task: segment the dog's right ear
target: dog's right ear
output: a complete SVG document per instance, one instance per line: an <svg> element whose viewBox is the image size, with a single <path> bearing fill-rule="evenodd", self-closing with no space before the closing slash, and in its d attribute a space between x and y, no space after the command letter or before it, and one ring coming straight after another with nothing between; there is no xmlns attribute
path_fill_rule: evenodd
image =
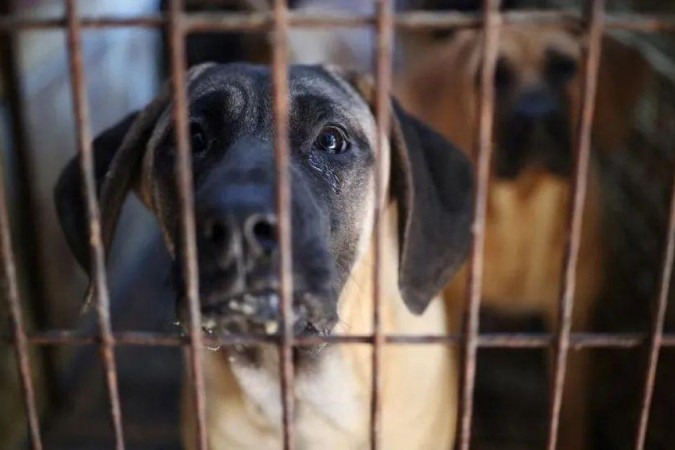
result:
<svg viewBox="0 0 675 450"><path fill-rule="evenodd" d="M122 205L140 168L147 142L158 117L166 107L168 94L161 95L142 111L130 114L120 122L97 137L93 143L94 174L100 213L101 239L104 251L109 249ZM68 244L75 258L91 278L90 249L90 228L87 214L79 156L75 156L62 171L55 189L54 196L57 214ZM84 304L89 304L94 296L94 283L90 283Z"/></svg>
<svg viewBox="0 0 675 450"><path fill-rule="evenodd" d="M431 301L444 287L461 267L468 253L472 239L471 228L474 205L474 179L472 165L464 153L424 123L404 111L396 100L392 98L390 141L391 155L391 191L398 202L399 226L399 289L409 311L418 315L423 313ZM329 72L341 77L351 85L372 108L374 102L375 88L372 78L355 72L348 72L327 68Z"/></svg>
<svg viewBox="0 0 675 450"><path fill-rule="evenodd" d="M105 253L109 250L122 206L127 195L140 171L147 144L158 120L170 104L171 92L170 87L167 83L156 98L140 112L133 113L95 139L93 145L94 173L100 212L101 241ZM94 290L95 283L91 283L90 238L85 199L82 190L82 178L79 166L79 159L75 156L63 171L55 188L55 200L58 217L71 250L78 262L90 276L90 283L86 295L85 304L89 304L96 294ZM188 85L215 64L207 63L191 68L187 74Z"/></svg>
<svg viewBox="0 0 675 450"><path fill-rule="evenodd" d="M598 78L602 81L598 84L593 131L594 146L600 151L609 152L619 150L626 145L633 127L637 107L646 90L652 75L650 64L638 49L628 45L611 36L604 36L603 41L601 58Z"/></svg>

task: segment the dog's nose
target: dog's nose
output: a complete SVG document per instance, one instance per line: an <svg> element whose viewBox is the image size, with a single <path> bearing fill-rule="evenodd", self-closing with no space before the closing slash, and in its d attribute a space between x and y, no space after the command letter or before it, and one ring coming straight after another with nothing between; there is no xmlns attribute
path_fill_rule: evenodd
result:
<svg viewBox="0 0 675 450"><path fill-rule="evenodd" d="M534 89L520 96L515 106L514 113L519 120L532 121L549 117L557 113L559 108L559 103L556 97L550 92L544 89Z"/></svg>
<svg viewBox="0 0 675 450"><path fill-rule="evenodd" d="M278 242L277 235L276 219L274 215L257 213L251 215L244 220L244 238L248 247L258 253L270 256L276 251Z"/></svg>
<svg viewBox="0 0 675 450"><path fill-rule="evenodd" d="M222 262L227 265L235 258L245 256L249 258L269 257L276 252L278 246L276 220L273 214L252 211L244 212L236 212L220 209L211 209L198 213L198 236L203 243L208 245L212 251L219 255Z"/></svg>

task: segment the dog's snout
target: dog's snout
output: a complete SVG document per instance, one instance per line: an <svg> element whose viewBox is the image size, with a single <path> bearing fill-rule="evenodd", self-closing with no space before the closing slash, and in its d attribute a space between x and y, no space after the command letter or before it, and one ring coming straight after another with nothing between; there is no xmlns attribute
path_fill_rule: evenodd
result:
<svg viewBox="0 0 675 450"><path fill-rule="evenodd" d="M273 214L250 211L237 211L224 207L214 207L198 212L198 236L202 244L210 247L210 251L219 255L220 259L227 263L237 257L255 257L270 256L274 254L277 248L277 236L276 219Z"/></svg>
<svg viewBox="0 0 675 450"><path fill-rule="evenodd" d="M245 219L244 228L244 236L247 244L252 250L268 256L272 255L277 249L277 233L276 218L270 214L253 214Z"/></svg>
<svg viewBox="0 0 675 450"><path fill-rule="evenodd" d="M554 94L544 89L535 89L521 95L516 104L514 110L514 114L518 120L533 121L549 117L557 113L559 108L559 103Z"/></svg>
<svg viewBox="0 0 675 450"><path fill-rule="evenodd" d="M212 217L212 218L207 217L201 222L199 231L202 237L213 244L224 248L229 247L233 239L232 233L234 228L227 222L227 218Z"/></svg>

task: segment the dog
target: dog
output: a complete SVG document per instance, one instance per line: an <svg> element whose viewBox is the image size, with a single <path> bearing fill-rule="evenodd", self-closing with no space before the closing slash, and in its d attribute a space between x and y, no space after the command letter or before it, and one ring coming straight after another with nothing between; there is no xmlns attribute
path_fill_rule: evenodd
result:
<svg viewBox="0 0 675 450"><path fill-rule="evenodd" d="M332 67L292 65L289 72L291 201L294 331L296 335L367 334L372 332L373 227L375 206L379 203L386 226L382 262L383 278L381 316L386 334L447 334L444 302L434 300L461 264L469 248L473 203L472 167L466 155L392 101L392 133L382 156L388 169L381 198L374 198L374 177L376 126L370 106L374 88L367 78ZM277 334L279 252L276 227L273 128L270 71L266 66L205 64L192 68L187 75L199 278L199 295L204 331L215 337L236 333ZM156 217L168 248L174 259L179 316L187 314L179 259L176 255L180 217L174 170L176 149L168 87L151 104L121 121L94 141L95 166L104 248L110 249L117 215L127 193L132 189ZM348 344L294 348L297 448L359 449L368 447L371 374L369 345ZM282 415L276 346L260 344L204 352L208 443L211 449L281 449ZM396 345L382 349L382 445L388 449L448 449L454 442L456 360L449 346ZM87 226L77 163L74 159L64 170L54 191L57 211L69 245L81 265L89 271ZM193 448L195 421L193 410L184 408L184 435L187 448ZM186 389L184 404L191 403Z"/></svg>
<svg viewBox="0 0 675 450"><path fill-rule="evenodd" d="M496 96L493 135L494 150L485 226L484 275L482 305L499 313L520 317L533 314L543 318L549 330L556 330L572 187L574 127L577 122L581 95L581 44L578 30L560 26L525 26L505 25L500 28L498 55L494 79ZM576 267L577 281L574 293L573 328L577 331L588 330L603 283L603 264L602 191L596 155L619 150L626 143L634 110L647 76L646 65L639 54L609 37L604 37L592 141L593 155L590 168L579 259ZM476 147L479 97L482 33L477 30L462 30L448 39L429 44L417 61L409 61L408 69L398 80L396 89L404 106L471 155ZM561 448L578 450L586 447L587 405L587 358L584 352L570 355L562 412ZM465 274L455 278L444 293L451 319L456 321L467 295Z"/></svg>

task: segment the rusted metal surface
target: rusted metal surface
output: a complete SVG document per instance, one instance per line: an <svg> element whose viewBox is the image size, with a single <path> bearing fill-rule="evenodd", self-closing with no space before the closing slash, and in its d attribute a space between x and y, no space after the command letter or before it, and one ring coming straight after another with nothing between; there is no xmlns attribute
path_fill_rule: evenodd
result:
<svg viewBox="0 0 675 450"><path fill-rule="evenodd" d="M670 292L670 288L675 257L675 182L674 180L671 196L670 214L667 232L667 243L664 253L660 285L650 338L650 346L644 386L642 394L642 400L635 447L636 450L643 450L645 446L651 407L660 353L664 338L664 326Z"/></svg>
<svg viewBox="0 0 675 450"><path fill-rule="evenodd" d="M492 137L495 96L494 78L498 49L498 38L500 22L499 0L484 0L484 23L482 47L482 62L478 124L477 148L474 149L476 157L477 183L474 218L472 228L473 243L470 258L468 289L463 323L465 336L461 376L459 419L457 441L457 449L468 450L470 445L473 408L473 401L476 373L479 326L479 317L484 265L484 236L492 150Z"/></svg>
<svg viewBox="0 0 675 450"><path fill-rule="evenodd" d="M28 321L32 320L33 325L40 329L45 329L49 327L48 301L45 289L45 270L42 264L43 258L43 251L40 246L40 236L37 228L32 225L39 222L40 218L36 198L36 189L33 183L35 165L30 153L24 104L22 97L23 91L17 51L17 37L10 30L0 31L0 70L9 114L11 145L9 151L12 156L4 162L15 161L7 171L13 175L7 178L7 183L15 183L14 188L15 204L23 206L16 210L15 227L16 239L23 253L18 259L19 266L23 265L25 269L22 273L25 280L22 286L25 291L24 298L31 311ZM54 351L42 349L40 353L45 380L47 403L58 401L57 371ZM15 6L11 0L0 4L0 16L12 14Z"/></svg>
<svg viewBox="0 0 675 450"><path fill-rule="evenodd" d="M27 339L20 299L15 262L15 257L12 247L7 201L5 189L6 183L4 171L0 170L0 252L2 271L3 297L7 299L14 345L21 382L31 445L34 450L42 450L42 445L34 386Z"/></svg>
<svg viewBox="0 0 675 450"><path fill-rule="evenodd" d="M80 167L83 183L82 187L86 205L86 211L89 229L90 254L89 258L91 275L95 290L95 299L99 330L101 335L100 350L105 372L105 376L110 402L110 410L115 440L115 449L120 450L125 449L120 400L114 349L115 344L111 326L109 296L107 286L104 251L101 235L100 216L96 190L89 110L86 91L87 86L84 68L82 48L82 33L78 15L77 0L66 0L68 58L70 67L73 100L76 123L77 139Z"/></svg>
<svg viewBox="0 0 675 450"><path fill-rule="evenodd" d="M595 107L598 74L604 25L604 0L595 0L589 5L590 23L587 33L582 84L582 97L581 108L575 136L575 168L572 186L572 203L569 222L569 236L563 262L563 276L559 306L558 325L553 366L552 391L551 397L549 430L547 446L548 450L555 450L557 446L560 418L572 323L573 303L576 285L576 270L579 254L583 221L583 213L586 196L591 144L591 131Z"/></svg>
<svg viewBox="0 0 675 450"><path fill-rule="evenodd" d="M374 182L375 209L374 214L374 229L375 233L373 281L373 318L371 402L370 414L371 426L371 450L377 450L381 448L381 393L383 381L381 365L383 347L385 343L381 325L382 285L383 276L382 271L383 254L385 243L386 223L382 217L385 204L381 202L385 189L383 182L386 178L387 163L385 154L390 125L392 69L393 24L393 6L389 0L378 0L376 4L376 24L375 79L376 83L375 98L375 110L377 131Z"/></svg>
<svg viewBox="0 0 675 450"><path fill-rule="evenodd" d="M650 335L637 333L572 333L570 339L570 348L574 350L595 348L610 349L625 349L638 348L650 342ZM555 341L555 335L548 333L483 333L478 336L478 346L482 348L526 349L537 348L549 348ZM170 333L160 333L126 331L114 333L116 346L145 346L168 347L190 345L190 336L181 336ZM100 343L100 337L91 335L82 335L70 330L49 330L49 331L27 334L28 344L44 346L73 345L95 345ZM385 344L423 345L428 344L447 344L452 345L464 342L464 336L460 334L452 335L384 335ZM372 342L372 335L329 335L327 336L299 336L294 339L294 346L317 345L323 343L346 345L353 344L367 344ZM278 337L242 334L224 336L220 338L203 337L203 343L211 347L269 343L278 343ZM660 347L667 348L675 347L675 333L663 333ZM11 344L17 342L13 336L0 336L0 341Z"/></svg>
<svg viewBox="0 0 675 450"><path fill-rule="evenodd" d="M274 25L274 15L270 13L229 13L211 12L207 14L201 13L181 14L185 24L186 32L203 31L239 31L260 32L272 29ZM433 30L459 28L476 28L481 26L483 17L479 14L467 13L418 11L394 14L394 24L396 28L404 30ZM290 11L287 16L289 25L295 27L359 27L374 26L377 21L377 16L349 13L327 12L321 15ZM620 29L645 32L675 32L675 16L667 14L659 15L642 14L620 15L615 14L606 16L605 29ZM584 21L579 15L569 11L512 11L502 13L502 21L506 24L564 24L580 25ZM91 29L140 27L147 28L155 28L165 25L169 19L161 15L147 15L136 17L123 17L111 16L85 17L81 19L82 27ZM38 19L10 16L0 18L0 29L10 30L31 29L61 29L67 26L66 20L61 18Z"/></svg>
<svg viewBox="0 0 675 450"><path fill-rule="evenodd" d="M381 361L384 345L462 344L464 353L457 434L458 449L470 449L477 350L481 348L553 348L555 353L547 449L556 449L568 351L593 348L632 349L648 345L649 352L635 449L644 449L660 348L675 348L675 333L664 333L664 323L675 252L675 185L673 194L661 282L651 333L571 333L572 315L589 158L591 129L603 30L612 28L646 32L675 31L675 15L604 15L604 0L592 1L588 19L567 11L522 11L499 13L499 0L485 0L483 14L432 12L411 12L394 14L390 0L378 0L375 14L330 13L320 15L289 11L285 0L277 0L268 12L185 14L181 0L171 0L168 14L125 18L108 16L79 18L76 0L66 0L66 17L53 19L30 19L13 16L0 16L0 31L11 33L19 30L67 28L68 44L80 159L91 239L92 274L96 288L100 335L83 335L71 330L51 330L27 334L23 324L10 239L4 180L0 179L0 238L2 262L13 328L11 336L0 336L0 342L11 343L16 349L33 448L41 450L40 433L27 346L80 345L99 345L103 360L117 450L125 448L114 354L114 346L181 346L188 350L199 449L207 450L205 386L201 356L203 344L224 346L267 343L279 345L284 449L295 449L293 385L294 381L293 346L322 344L372 344L371 449L381 449ZM290 210L288 56L288 32L290 27L375 27L377 32L375 112L377 123L375 186L376 199L382 198L385 163L383 156L390 123L390 100L393 30L428 30L483 27L484 32L477 156L477 190L469 286L463 333L456 335L385 335L381 329L381 269L384 222L379 201L375 213L375 250L372 335L293 336L293 293ZM483 273L484 229L487 202L495 94L493 84L500 24L560 23L588 27L584 66L583 97L576 136L576 156L573 195L559 309L560 319L556 333L479 333L479 315ZM184 38L188 33L207 31L273 32L272 89L274 104L277 219L281 259L280 270L281 336L241 335L216 338L202 336L200 314L191 163L189 141ZM185 336L167 333L113 332L110 322L109 301L94 179L91 140L81 39L82 28L163 27L169 27L174 114L178 155L176 163L177 183L182 214L180 251L189 309L189 333Z"/></svg>
<svg viewBox="0 0 675 450"><path fill-rule="evenodd" d="M274 110L275 132L274 140L275 148L277 228L278 232L280 259L279 275L280 281L280 303L281 339L279 348L280 354L281 391L283 434L283 446L285 450L295 449L294 426L295 403L294 399L293 330L293 277L291 236L292 236L290 211L291 203L290 181L289 104L288 81L288 8L286 0L275 0L274 5L273 61L272 66L273 77L272 82Z"/></svg>
<svg viewBox="0 0 675 450"><path fill-rule="evenodd" d="M202 335L198 280L197 251L195 237L194 199L192 166L188 120L188 104L187 100L185 40L181 13L183 5L181 0L171 0L169 4L169 45L171 54L172 108L177 143L176 178L181 216L180 225L180 245L177 256L182 260L182 275L185 282L184 294L188 303L189 317L188 331L190 340L189 364L191 377L192 398L196 419L196 433L197 449L207 450L206 417L206 401L202 357Z"/></svg>

